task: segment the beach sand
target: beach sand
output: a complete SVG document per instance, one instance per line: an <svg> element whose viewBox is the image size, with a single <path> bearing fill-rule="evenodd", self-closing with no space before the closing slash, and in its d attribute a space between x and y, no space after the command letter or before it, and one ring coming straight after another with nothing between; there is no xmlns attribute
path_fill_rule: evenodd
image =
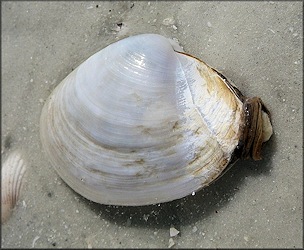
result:
<svg viewBox="0 0 304 250"><path fill-rule="evenodd" d="M28 164L26 181L20 198L10 218L2 227L1 248L17 247L22 248L166 248L170 245L174 248L303 248L303 127L303 80L302 69L303 29L302 25L303 15L302 2L244 2L193 2L183 1L97 2L35 2L2 2L2 113L1 149L2 161L15 149L21 149ZM77 194L65 184L50 165L42 150L39 135L39 121L41 110L46 99L61 80L87 58L107 45L128 36L142 33L157 33L178 41L185 51L200 58L217 69L234 82L246 96L260 96L272 114L274 134L263 150L263 161L240 161L215 183L193 195L167 203L140 207L121 207L101 205L89 201ZM180 232L170 240L170 227L176 228Z"/></svg>

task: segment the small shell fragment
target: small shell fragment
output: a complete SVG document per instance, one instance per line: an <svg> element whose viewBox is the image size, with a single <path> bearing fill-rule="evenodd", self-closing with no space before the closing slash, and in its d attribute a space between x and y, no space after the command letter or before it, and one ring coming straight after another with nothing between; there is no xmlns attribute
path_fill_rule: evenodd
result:
<svg viewBox="0 0 304 250"><path fill-rule="evenodd" d="M168 248L170 248L174 246L175 244L174 240L171 238L170 237L169 242Z"/></svg>
<svg viewBox="0 0 304 250"><path fill-rule="evenodd" d="M179 232L176 228L172 227L170 229L170 237L174 237L178 235L180 231Z"/></svg>
<svg viewBox="0 0 304 250"><path fill-rule="evenodd" d="M26 164L22 157L21 153L18 151L14 151L8 156L7 160L3 163L1 171L1 211L1 221L2 225L5 221L7 221L11 214L13 209L17 202L22 188L23 182L24 177L26 172Z"/></svg>
<svg viewBox="0 0 304 250"><path fill-rule="evenodd" d="M33 249L35 246L36 241L41 237L37 236L33 239L32 246Z"/></svg>

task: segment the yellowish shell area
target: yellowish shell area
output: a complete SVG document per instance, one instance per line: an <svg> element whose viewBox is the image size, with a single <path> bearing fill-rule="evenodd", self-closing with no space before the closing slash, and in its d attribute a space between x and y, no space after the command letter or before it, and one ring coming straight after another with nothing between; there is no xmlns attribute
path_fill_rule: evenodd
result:
<svg viewBox="0 0 304 250"><path fill-rule="evenodd" d="M240 138L241 129L241 125L243 122L243 104L235 95L231 90L229 85L225 81L216 71L203 62L188 56L186 60L190 63L189 67L194 71L189 71L189 78L193 77L195 80L193 84L193 91L191 97L198 110L194 109L192 110L200 115L200 119L202 124L201 126L205 126L204 131L209 130L213 138L217 141L225 155L230 155L238 143Z"/></svg>
<svg viewBox="0 0 304 250"><path fill-rule="evenodd" d="M42 145L51 163L66 183L83 196L98 203L117 205L145 205L169 201L189 195L207 185L219 176L229 163L232 155L239 142L243 120L242 102L238 99L225 81L217 72L201 61L186 54L174 51L167 39L158 35L146 34L125 39L111 45L92 56L69 75L54 91L43 108L40 127Z"/></svg>

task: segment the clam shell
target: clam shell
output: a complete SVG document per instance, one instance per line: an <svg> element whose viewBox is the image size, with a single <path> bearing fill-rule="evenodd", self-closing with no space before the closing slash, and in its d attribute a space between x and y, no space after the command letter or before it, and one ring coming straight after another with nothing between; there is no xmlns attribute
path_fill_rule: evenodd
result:
<svg viewBox="0 0 304 250"><path fill-rule="evenodd" d="M22 157L22 155L19 151L15 151L11 153L3 164L1 170L1 224L8 220L12 213L12 211L16 204L20 195L23 185L24 178L26 171L26 164Z"/></svg>
<svg viewBox="0 0 304 250"><path fill-rule="evenodd" d="M268 111L259 99L246 99L237 88L218 72L200 60L183 52L175 51L168 39L156 34L143 34L124 39L108 46L90 57L66 77L56 88L50 96L42 110L40 131L43 148L52 165L65 182L77 192L89 199L102 204L123 205L145 205L169 201L189 195L214 181L237 156L260 158L260 150L263 140L269 139L272 130ZM251 130L256 132L257 136L252 136ZM254 145L256 154L251 154ZM270 132L265 135L266 127Z"/></svg>

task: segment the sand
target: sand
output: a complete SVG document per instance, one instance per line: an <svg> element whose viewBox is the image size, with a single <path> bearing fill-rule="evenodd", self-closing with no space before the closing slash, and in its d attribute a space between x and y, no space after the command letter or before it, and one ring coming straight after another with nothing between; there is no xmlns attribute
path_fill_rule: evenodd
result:
<svg viewBox="0 0 304 250"><path fill-rule="evenodd" d="M302 50L303 46L303 15L302 2L188 2L160 1L118 2L2 2L2 108L1 155L3 160L15 149L21 150L28 164L27 178L22 194L10 218L2 227L1 247L5 248L14 247L31 248L168 248L296 248L303 248L303 146L302 142L303 100ZM107 45L122 38L141 33L157 33L178 41L185 51L202 59L219 70L236 84L246 96L260 96L271 112L275 134L263 149L263 161L240 161L215 183L207 188L187 197L172 202L141 207L121 207L101 205L89 201L77 194L65 184L50 165L42 151L39 136L39 118L45 100L60 81L84 60ZM170 238L170 231L172 227L180 232Z"/></svg>

